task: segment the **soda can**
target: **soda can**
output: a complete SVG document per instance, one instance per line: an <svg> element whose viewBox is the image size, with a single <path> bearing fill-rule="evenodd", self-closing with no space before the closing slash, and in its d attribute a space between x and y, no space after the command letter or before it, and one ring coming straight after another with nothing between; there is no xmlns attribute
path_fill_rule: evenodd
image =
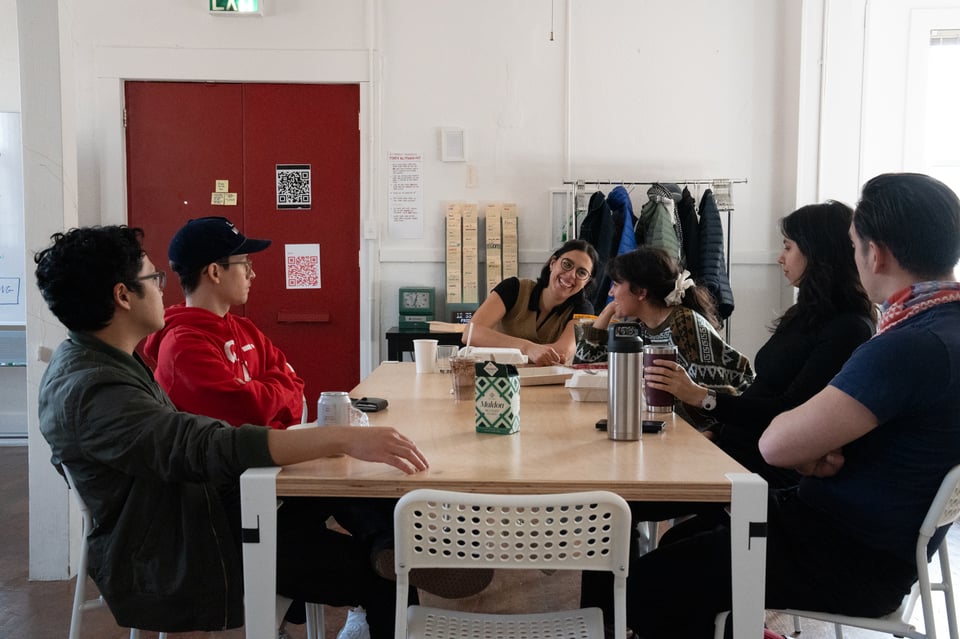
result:
<svg viewBox="0 0 960 639"><path fill-rule="evenodd" d="M351 401L347 392L322 392L318 402L318 414L317 421L318 425L350 425L350 413Z"/></svg>

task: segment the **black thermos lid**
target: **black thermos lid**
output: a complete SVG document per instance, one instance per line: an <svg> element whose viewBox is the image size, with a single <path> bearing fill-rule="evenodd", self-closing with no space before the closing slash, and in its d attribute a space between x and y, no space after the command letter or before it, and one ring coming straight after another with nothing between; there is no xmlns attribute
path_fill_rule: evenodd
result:
<svg viewBox="0 0 960 639"><path fill-rule="evenodd" d="M633 322L612 323L608 329L609 336L608 339L608 353L642 353L643 349L643 342L641 336L641 328L640 324Z"/></svg>

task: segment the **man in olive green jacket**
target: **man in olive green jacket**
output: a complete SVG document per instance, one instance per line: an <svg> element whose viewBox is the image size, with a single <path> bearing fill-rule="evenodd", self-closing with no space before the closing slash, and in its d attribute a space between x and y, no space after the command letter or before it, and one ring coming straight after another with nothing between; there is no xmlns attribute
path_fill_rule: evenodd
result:
<svg viewBox="0 0 960 639"><path fill-rule="evenodd" d="M94 527L89 536L89 571L120 626L162 631L217 630L243 624L238 478L246 468L290 464L339 453L391 465L409 474L428 468L426 460L413 442L391 428L353 429L349 427L281 431L253 425L234 427L214 419L177 411L134 350L143 338L164 326L162 293L165 277L142 251L140 230L113 226L76 229L53 236L53 245L35 255L38 286L51 310L71 333L58 348L40 383L39 413L42 433L52 448L52 463L69 467L79 492L93 514ZM307 509L279 509L278 518L278 593L293 599L340 605L362 604L367 609L372 637L393 636L395 585L373 573L366 551L354 540L320 526Z"/></svg>

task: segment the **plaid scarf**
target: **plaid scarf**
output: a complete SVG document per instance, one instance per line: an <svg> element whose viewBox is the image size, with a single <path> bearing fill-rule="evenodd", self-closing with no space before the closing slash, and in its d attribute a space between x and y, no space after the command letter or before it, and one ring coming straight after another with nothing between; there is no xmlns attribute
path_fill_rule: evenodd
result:
<svg viewBox="0 0 960 639"><path fill-rule="evenodd" d="M876 335L878 335L907 319L916 315L934 306L941 304L960 301L960 282L952 281L928 281L916 283L899 291L886 300L881 307L881 316Z"/></svg>

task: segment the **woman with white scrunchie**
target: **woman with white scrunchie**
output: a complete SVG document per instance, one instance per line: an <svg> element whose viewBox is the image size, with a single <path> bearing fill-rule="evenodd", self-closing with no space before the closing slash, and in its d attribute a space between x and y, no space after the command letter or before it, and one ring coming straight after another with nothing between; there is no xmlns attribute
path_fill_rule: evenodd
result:
<svg viewBox="0 0 960 639"><path fill-rule="evenodd" d="M663 249L643 245L636 250L618 255L607 263L607 272L612 282L610 290L613 299L590 326L585 326L577 347L575 363L591 363L607 360L608 325L615 320L639 321L643 343L667 343L677 346L677 363L669 363L679 368L683 375L716 392L732 394L743 392L753 382L754 374L748 359L725 343L717 331L718 324L713 300L705 288L696 286L689 273L679 269L675 260ZM701 510L704 505L687 503L629 502L633 522L658 521ZM608 609L610 586L609 573L583 571L581 586L581 607L600 606L606 619L613 611ZM699 428L711 427L713 420L705 420L699 407L686 405L677 400L676 411ZM637 549L649 549L651 541L637 532L637 526L631 526Z"/></svg>
<svg viewBox="0 0 960 639"><path fill-rule="evenodd" d="M590 327L586 325L577 347L575 363L591 363L607 360L607 328L613 320L634 319L640 322L644 344L663 343L676 345L678 353L677 363L688 377L704 387L720 393L739 394L752 384L754 376L749 360L726 343L717 331L719 325L712 298L705 288L697 287L687 271L680 271L674 259L665 250L643 245L636 250L619 255L608 262L607 271L612 281L610 293L613 298ZM705 419L697 404L685 406L678 402L677 409L682 415L700 428L708 427L713 421Z"/></svg>

